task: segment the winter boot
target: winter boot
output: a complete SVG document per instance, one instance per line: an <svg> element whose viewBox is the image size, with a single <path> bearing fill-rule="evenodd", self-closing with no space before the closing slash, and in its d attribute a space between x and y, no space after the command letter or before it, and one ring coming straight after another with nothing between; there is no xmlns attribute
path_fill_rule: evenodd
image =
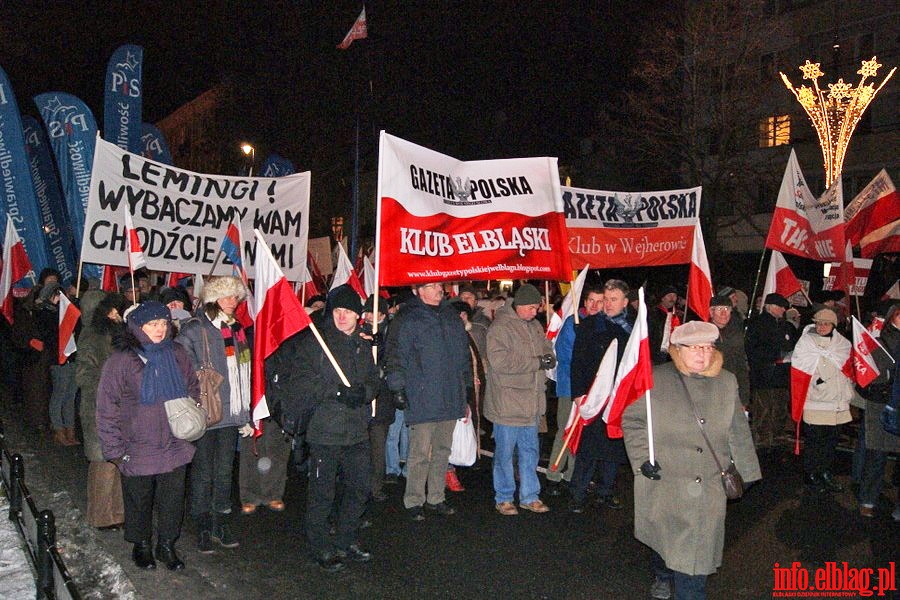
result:
<svg viewBox="0 0 900 600"><path fill-rule="evenodd" d="M154 557L152 550L152 544L150 539L134 544L132 555L133 561L138 568L146 570L152 570L156 568Z"/></svg>
<svg viewBox="0 0 900 600"><path fill-rule="evenodd" d="M220 515L214 518L212 530L211 539L220 545L225 548L234 548L239 546L239 542L237 540L232 534L224 516Z"/></svg>
<svg viewBox="0 0 900 600"><path fill-rule="evenodd" d="M163 563L170 571L179 571L185 569L185 564L177 555L174 548L174 541L166 540L158 540L155 552L156 559Z"/></svg>
<svg viewBox="0 0 900 600"><path fill-rule="evenodd" d="M213 547L211 539L212 519L210 514L206 513L198 516L195 519L197 526L198 533L197 550L203 554L211 554L213 551Z"/></svg>

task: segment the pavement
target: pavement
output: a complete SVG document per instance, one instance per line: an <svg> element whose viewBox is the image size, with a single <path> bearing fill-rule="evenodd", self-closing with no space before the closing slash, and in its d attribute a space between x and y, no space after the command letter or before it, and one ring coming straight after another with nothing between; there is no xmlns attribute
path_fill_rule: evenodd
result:
<svg viewBox="0 0 900 600"><path fill-rule="evenodd" d="M48 436L14 426L16 406L0 406L10 447L26 455L26 480L39 506L56 511L58 538L68 567L85 598L167 598L182 597L262 599L303 598L527 598L542 599L649 598L649 551L633 537L632 475L622 469L616 486L626 508L617 511L593 506L580 515L567 512L568 497L543 497L552 512L504 517L494 511L489 459L482 459L478 468L457 470L466 491L448 495L448 502L457 508L457 515L441 517L428 513L425 522L413 523L406 517L402 504L403 484L386 486L387 501L372 505L368 516L373 525L361 532L361 543L375 555L369 564L352 564L341 574L323 574L307 555L303 533L306 479L292 469L287 483L285 512L275 513L263 507L251 516L240 515L236 496L231 524L241 546L202 556L195 549L195 531L188 520L177 548L188 567L180 573L137 570L130 561L130 547L119 532L96 531L83 524L87 463L79 447L55 447ZM897 558L900 527L890 516L898 489L889 485L879 503L875 520L860 517L849 487L849 453L839 453L837 475L848 489L836 495L811 494L803 490L799 458L792 455L787 442L782 450L761 457L765 479L728 507L723 565L708 581L710 599L773 598L774 563L814 569L845 561L853 568L887 568ZM0 570L0 598L31 597L8 593Z"/></svg>

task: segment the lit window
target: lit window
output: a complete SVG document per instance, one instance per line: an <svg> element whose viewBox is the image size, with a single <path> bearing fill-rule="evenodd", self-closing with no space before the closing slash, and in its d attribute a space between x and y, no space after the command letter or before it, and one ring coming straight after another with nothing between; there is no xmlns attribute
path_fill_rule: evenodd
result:
<svg viewBox="0 0 900 600"><path fill-rule="evenodd" d="M776 115L759 120L759 147L772 147L782 145L786 145L790 143L790 132L791 120L790 115Z"/></svg>

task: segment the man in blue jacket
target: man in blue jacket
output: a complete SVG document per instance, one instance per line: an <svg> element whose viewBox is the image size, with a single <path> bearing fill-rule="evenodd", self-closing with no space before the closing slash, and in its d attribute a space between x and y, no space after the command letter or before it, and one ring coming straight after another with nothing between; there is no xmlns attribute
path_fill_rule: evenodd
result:
<svg viewBox="0 0 900 600"><path fill-rule="evenodd" d="M449 515L456 511L445 503L445 477L456 420L464 416L467 388L474 385L467 335L461 318L449 306L440 304L443 297L443 283L427 283L414 286L415 297L405 303L392 324L387 340L384 366L389 388L394 393L397 406L405 406L405 420L409 427L409 455L407 460L408 476L403 503L413 521L425 520L423 507L436 514Z"/></svg>

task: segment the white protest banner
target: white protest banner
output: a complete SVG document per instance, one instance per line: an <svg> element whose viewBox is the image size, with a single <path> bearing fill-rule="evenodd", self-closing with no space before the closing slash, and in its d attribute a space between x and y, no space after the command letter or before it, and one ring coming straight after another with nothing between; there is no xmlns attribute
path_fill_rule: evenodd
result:
<svg viewBox="0 0 900 600"><path fill-rule="evenodd" d="M665 191L627 192L592 190L565 186L561 188L573 268L579 269L588 263L594 268L652 266L690 263L694 231L700 211L701 187Z"/></svg>
<svg viewBox="0 0 900 600"><path fill-rule="evenodd" d="M490 160L464 162L382 132L379 157L379 285L405 285L423 282L512 278L569 280L572 271L566 246L566 234L561 203L557 159L549 157Z"/></svg>
<svg viewBox="0 0 900 600"><path fill-rule="evenodd" d="M125 210L131 214L149 270L172 272L208 273L217 257L233 213L237 211L242 225L248 276L253 277L256 251L253 229L259 229L269 243L273 254L288 279L297 280L302 277L307 255L310 182L310 172L275 178L241 177L201 174L175 168L122 150L98 137L95 153L81 257L86 262L110 265L127 265ZM232 265L222 256L213 274L232 275Z"/></svg>

